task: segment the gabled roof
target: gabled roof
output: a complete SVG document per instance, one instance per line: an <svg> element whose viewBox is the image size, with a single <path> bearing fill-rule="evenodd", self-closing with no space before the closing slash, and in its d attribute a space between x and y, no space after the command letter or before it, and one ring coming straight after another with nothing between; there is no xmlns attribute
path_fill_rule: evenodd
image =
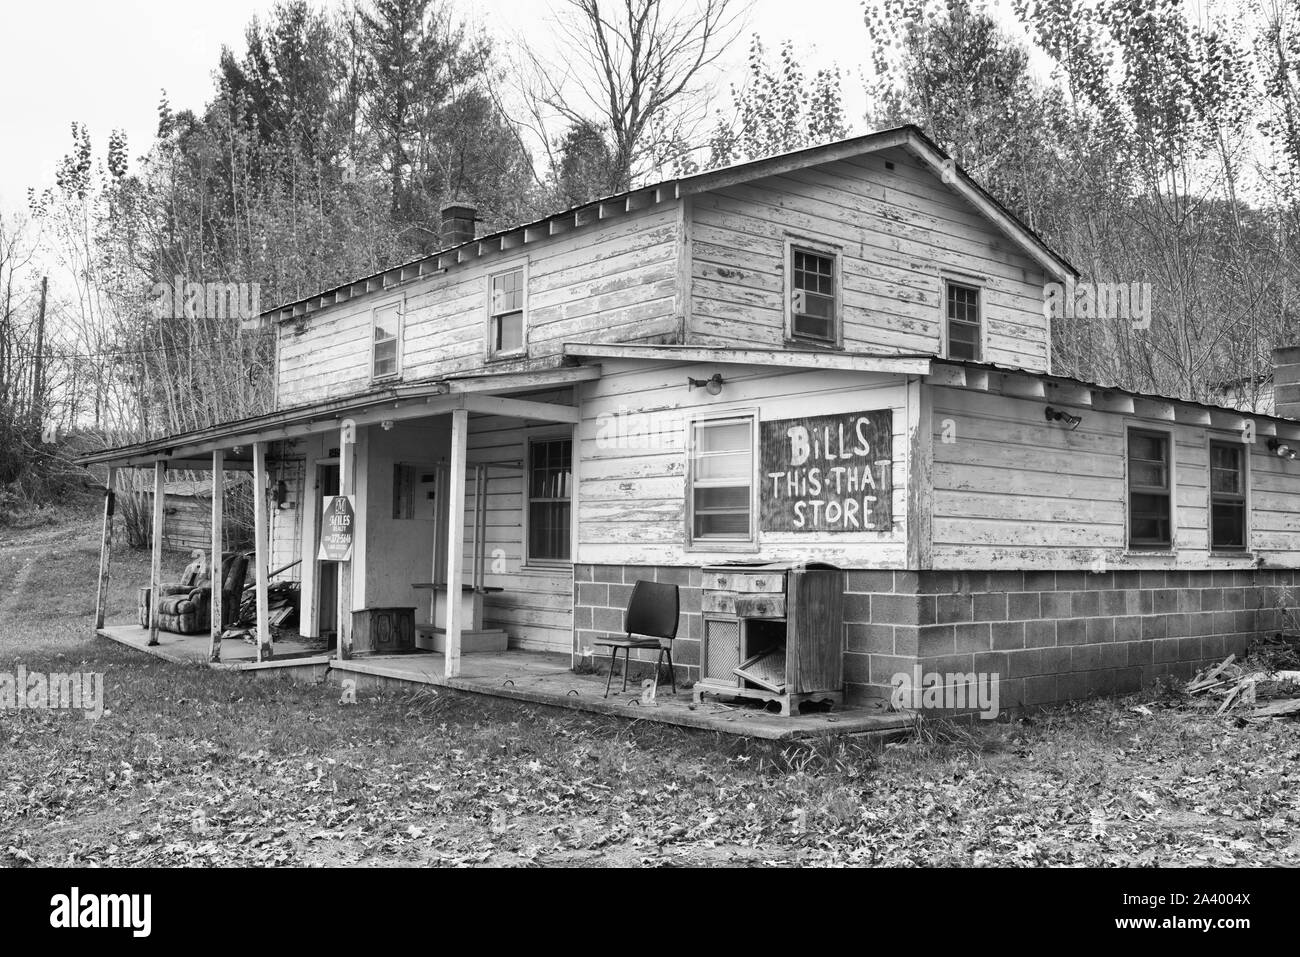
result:
<svg viewBox="0 0 1300 957"><path fill-rule="evenodd" d="M274 307L261 315L276 321L300 317L366 293L393 289L426 276L442 272L486 254L523 247L598 222L709 191L835 161L896 148L907 149L1057 280L1079 276L1079 271L958 166L952 158L913 124L732 165L614 194L424 255L419 258Z"/></svg>

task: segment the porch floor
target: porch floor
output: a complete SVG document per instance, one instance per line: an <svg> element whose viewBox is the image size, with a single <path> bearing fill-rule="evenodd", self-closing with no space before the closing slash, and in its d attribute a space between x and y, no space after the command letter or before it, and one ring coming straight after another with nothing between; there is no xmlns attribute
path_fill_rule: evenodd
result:
<svg viewBox="0 0 1300 957"><path fill-rule="evenodd" d="M331 672L364 674L386 679L439 686L532 703L772 740L783 740L902 730L914 726L915 717L906 713L887 713L876 709L846 708L834 712L783 717L739 702L724 703L710 697L695 706L691 692L680 688L674 696L667 684L660 684L654 706L642 706L638 681L630 677L627 692L621 692L621 675L615 674L609 698L604 698L606 675L576 674L570 670L570 655L512 650L502 653L462 655L460 676L450 679L444 678L444 656L436 653L356 657L346 661L331 660Z"/></svg>
<svg viewBox="0 0 1300 957"><path fill-rule="evenodd" d="M878 709L847 707L832 712L783 717L742 702L725 702L709 697L696 706L691 691L680 688L675 696L661 683L654 706L642 706L638 681L630 678L627 692L621 692L621 676L616 672L609 698L604 697L605 675L572 673L568 654L513 650L497 653L463 654L460 675L448 680L444 675L444 657L437 653L359 656L345 661L318 652L293 653L295 642L278 642L274 660L258 663L254 646L227 638L223 643L221 668L249 671L326 664L333 679L360 674L380 681L443 687L530 703L770 740L792 740L853 734L898 732L914 726L915 716L908 713L889 713ZM99 635L169 661L187 664L207 663L208 636L160 633L158 646L148 647L148 630L132 625L100 628Z"/></svg>
<svg viewBox="0 0 1300 957"><path fill-rule="evenodd" d="M186 635L159 631L159 645L149 647L149 630L134 624L124 625L107 625L97 631L99 635L165 660L183 664L208 664L208 634ZM287 665L326 664L330 661L329 653L313 650L300 642L282 641L275 644L273 661L258 663L256 646L239 639L227 639L221 642L221 662L216 667L245 670Z"/></svg>

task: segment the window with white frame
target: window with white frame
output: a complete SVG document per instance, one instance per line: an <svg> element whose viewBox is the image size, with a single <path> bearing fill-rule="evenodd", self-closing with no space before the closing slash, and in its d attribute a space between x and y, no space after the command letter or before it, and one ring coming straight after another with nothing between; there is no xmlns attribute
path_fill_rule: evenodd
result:
<svg viewBox="0 0 1300 957"><path fill-rule="evenodd" d="M1210 442L1210 486L1211 508L1210 529L1211 549L1215 551L1245 550L1247 530L1246 469L1245 446L1239 441L1216 441Z"/></svg>
<svg viewBox="0 0 1300 957"><path fill-rule="evenodd" d="M946 320L947 356L952 359L978 361L982 360L982 329L980 315L980 290L976 287L949 281L945 283L946 289Z"/></svg>
<svg viewBox="0 0 1300 957"><path fill-rule="evenodd" d="M789 338L835 345L839 340L837 291L838 287L837 258L833 253L794 244L790 246L790 274L791 278L789 324Z"/></svg>
<svg viewBox="0 0 1300 957"><path fill-rule="evenodd" d="M400 359L399 350L401 327L401 303L394 303L389 305L376 308L372 315L372 379L383 379L395 376L400 372Z"/></svg>
<svg viewBox="0 0 1300 957"><path fill-rule="evenodd" d="M530 563L563 563L571 560L572 470L572 440L568 438L539 439L529 441L528 482L528 515L527 558Z"/></svg>
<svg viewBox="0 0 1300 957"><path fill-rule="evenodd" d="M754 463L753 416L698 420L691 425L690 465L690 490L691 536L693 541L751 541L753 537L753 504L752 488Z"/></svg>
<svg viewBox="0 0 1300 957"><path fill-rule="evenodd" d="M523 266L493 274L489 279L489 333L491 354L505 356L522 354L525 349L525 272Z"/></svg>

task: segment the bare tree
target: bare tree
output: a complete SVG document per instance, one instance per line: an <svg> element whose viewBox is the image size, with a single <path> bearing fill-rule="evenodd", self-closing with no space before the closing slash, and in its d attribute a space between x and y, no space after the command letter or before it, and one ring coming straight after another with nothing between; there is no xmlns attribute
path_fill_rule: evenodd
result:
<svg viewBox="0 0 1300 957"><path fill-rule="evenodd" d="M698 135L708 115L708 73L742 30L750 0L687 0L670 5L661 0L566 0L556 15L554 37L564 59L559 61L526 44L516 70L526 118L515 120L538 140L553 169L560 164L561 141L569 130L599 128L608 139L611 162L601 185L608 193L630 188L633 182L701 144Z"/></svg>

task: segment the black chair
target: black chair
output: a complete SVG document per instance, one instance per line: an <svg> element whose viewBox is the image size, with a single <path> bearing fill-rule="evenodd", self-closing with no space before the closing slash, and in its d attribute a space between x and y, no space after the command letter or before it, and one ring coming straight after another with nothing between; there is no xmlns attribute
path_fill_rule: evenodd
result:
<svg viewBox="0 0 1300 957"><path fill-rule="evenodd" d="M598 646L608 646L612 648L610 669L605 692L608 696L619 649L624 649L623 690L626 692L630 650L634 648L659 648L655 669L655 687L657 691L659 670L666 654L673 694L676 693L671 647L677 633L679 612L679 594L677 585L637 580L625 613L624 625L625 637L610 637L593 643Z"/></svg>

